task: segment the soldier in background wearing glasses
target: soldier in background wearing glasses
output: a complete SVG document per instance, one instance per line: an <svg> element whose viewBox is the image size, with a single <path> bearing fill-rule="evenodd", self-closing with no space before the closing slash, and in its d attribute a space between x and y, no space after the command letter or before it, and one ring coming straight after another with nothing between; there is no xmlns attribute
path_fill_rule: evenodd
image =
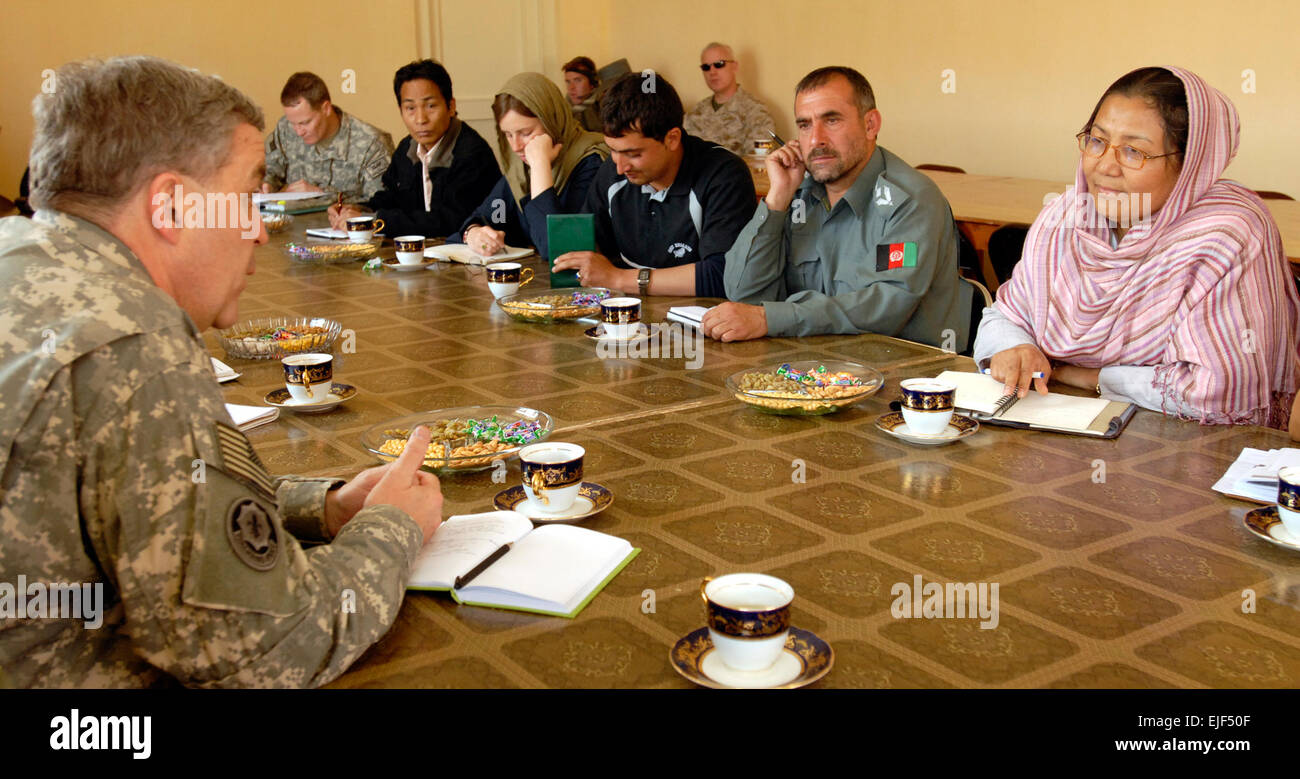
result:
<svg viewBox="0 0 1300 779"><path fill-rule="evenodd" d="M701 67L705 82L712 94L695 105L686 115L683 124L687 133L715 143L741 156L751 151L755 139L766 139L769 132L775 129L772 117L764 105L748 93L737 83L738 63L730 47L717 42L708 44L701 54Z"/></svg>

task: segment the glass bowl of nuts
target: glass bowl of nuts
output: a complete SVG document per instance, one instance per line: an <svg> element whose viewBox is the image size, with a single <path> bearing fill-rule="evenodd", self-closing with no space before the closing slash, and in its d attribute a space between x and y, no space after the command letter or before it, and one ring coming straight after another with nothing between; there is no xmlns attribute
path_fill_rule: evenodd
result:
<svg viewBox="0 0 1300 779"><path fill-rule="evenodd" d="M242 359L279 359L292 354L315 352L329 352L341 332L341 324L333 320L317 317L271 317L248 320L235 326L218 331L218 341L229 356Z"/></svg>
<svg viewBox="0 0 1300 779"><path fill-rule="evenodd" d="M726 379L726 386L738 400L766 413L789 415L821 415L833 413L875 394L884 384L883 374L869 367L848 361L804 360L737 372Z"/></svg>
<svg viewBox="0 0 1300 779"><path fill-rule="evenodd" d="M612 289L596 287L577 287L554 289L536 289L500 298L496 304L510 316L521 321L543 323L571 320L599 315L600 301L613 296Z"/></svg>
<svg viewBox="0 0 1300 779"><path fill-rule="evenodd" d="M543 411L524 407L502 406L468 406L420 412L392 419L373 426L362 433L361 444L381 461L391 462L401 454L412 431L421 424L430 428L431 440L424 462L424 468L440 474L473 472L493 467L495 461L508 459L516 454L522 447L545 439L554 429L554 420Z"/></svg>

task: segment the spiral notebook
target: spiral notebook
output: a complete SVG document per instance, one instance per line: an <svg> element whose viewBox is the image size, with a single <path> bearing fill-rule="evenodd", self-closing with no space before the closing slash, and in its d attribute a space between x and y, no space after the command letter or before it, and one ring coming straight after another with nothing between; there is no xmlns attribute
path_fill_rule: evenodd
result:
<svg viewBox="0 0 1300 779"><path fill-rule="evenodd" d="M1031 390L1025 398L1003 404L1004 384L984 374L952 371L944 371L936 379L953 383L957 388L955 404L959 411L982 423L1106 438L1117 438L1138 410L1134 404L1102 398L1079 397L1052 392L1044 396Z"/></svg>

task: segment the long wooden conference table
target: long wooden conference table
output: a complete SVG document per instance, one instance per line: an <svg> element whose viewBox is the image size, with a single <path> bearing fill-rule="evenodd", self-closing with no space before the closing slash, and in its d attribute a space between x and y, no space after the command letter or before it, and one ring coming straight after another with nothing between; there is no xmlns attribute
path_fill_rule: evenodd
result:
<svg viewBox="0 0 1300 779"><path fill-rule="evenodd" d="M792 622L830 642L836 659L820 687L1293 687L1300 683L1300 556L1254 538L1241 525L1249 505L1209 490L1243 447L1285 446L1282 432L1258 428L1205 427L1141 411L1116 441L985 427L969 439L941 448L915 447L891 438L873 426L903 379L972 367L968 358L875 334L703 344L701 367L691 371L683 358L600 359L583 323L529 325L508 318L495 306L480 268L446 264L415 273L363 272L360 264L308 265L288 260L277 247L319 217L300 218L290 231L258 250L258 270L241 302L241 316L308 315L334 318L356 335L353 354L336 347L335 379L359 387L358 397L324 416L283 414L277 422L248 433L271 472L348 476L375 463L358 442L365 427L411 412L475 404L528 405L556 417L555 439L586 447L586 478L612 489L615 502L584 525L631 540L643 552L573 620L459 605L443 594L409 593L392 630L333 685L337 687L579 688L691 688L669 665L668 650L682 636L702 626L701 576L759 570L784 578L796 589ZM846 359L874 366L887 377L883 391L859 405L826 417L773 417L740 404L722 386L726 375L799 358ZM922 581L999 583L999 625L986 631L973 619L908 619L891 616L892 586ZM487 472L442 478L447 514L489 510L495 493L520 479L517 460L501 485ZM279 362L227 359L243 378L224 386L228 401L255 404L283 381ZM646 299L647 321L662 321L669 306L697 300ZM209 332L211 353L226 358Z"/></svg>

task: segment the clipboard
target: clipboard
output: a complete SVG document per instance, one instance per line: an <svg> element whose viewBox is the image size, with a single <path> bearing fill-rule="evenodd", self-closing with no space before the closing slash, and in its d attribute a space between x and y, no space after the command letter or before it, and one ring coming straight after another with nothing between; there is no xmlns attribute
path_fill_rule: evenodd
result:
<svg viewBox="0 0 1300 779"><path fill-rule="evenodd" d="M1062 428L1001 419L988 413L959 408L958 412L984 424L989 424L1022 429L1037 430L1109 439L1115 439L1122 433L1138 410L1138 406L1120 401L1110 401L1107 407L1098 415L1087 429Z"/></svg>

